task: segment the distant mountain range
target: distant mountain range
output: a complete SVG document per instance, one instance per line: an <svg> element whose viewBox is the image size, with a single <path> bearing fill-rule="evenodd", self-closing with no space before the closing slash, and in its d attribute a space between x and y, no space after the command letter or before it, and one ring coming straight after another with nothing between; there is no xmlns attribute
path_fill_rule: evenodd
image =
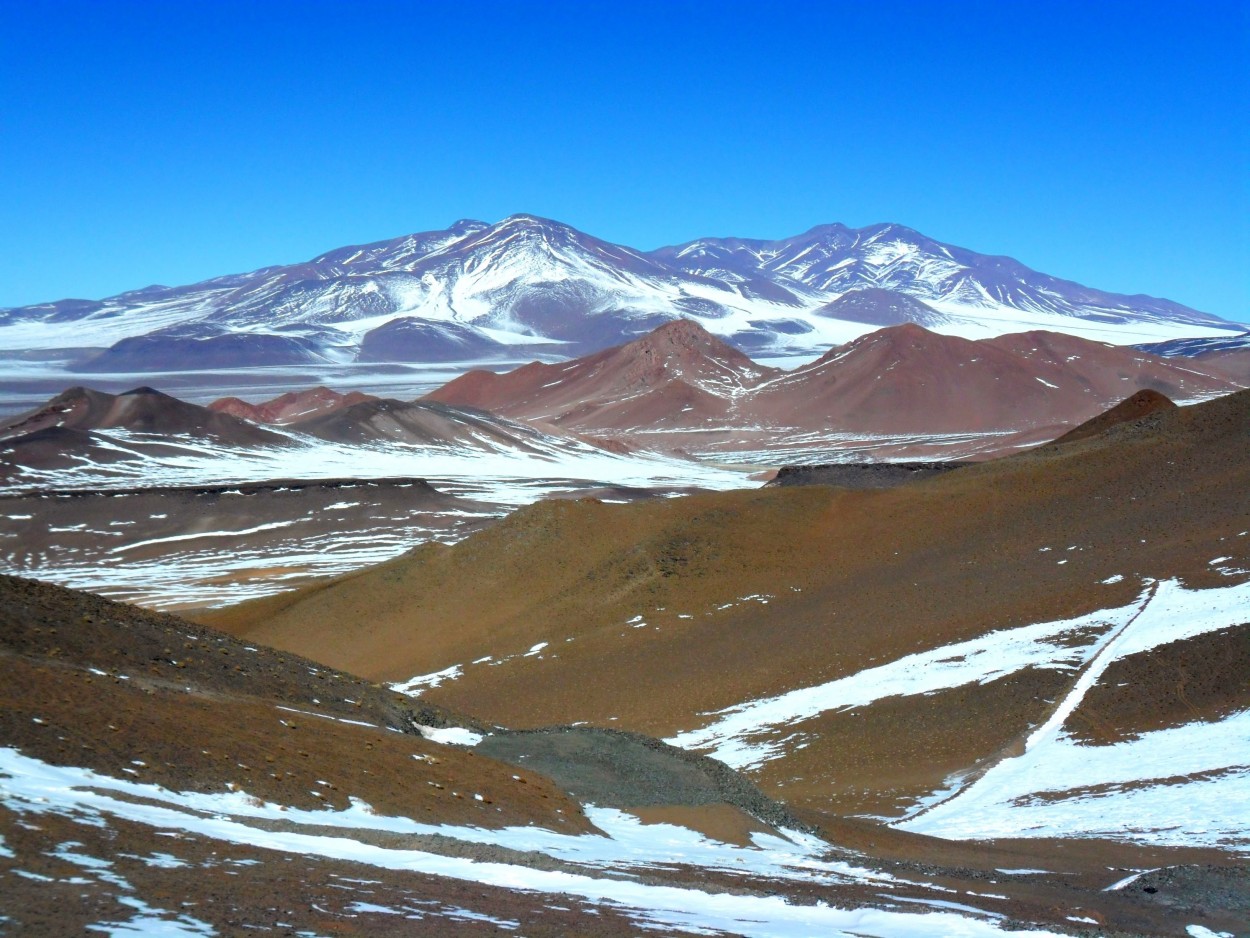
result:
<svg viewBox="0 0 1250 938"><path fill-rule="evenodd" d="M81 488L139 484L202 485L238 478L332 478L356 475L434 475L431 459L506 477L515 470L483 460L505 457L554 477L611 480L619 473L669 474L664 458L697 456L716 464L760 465L854 459L985 459L1052 439L1140 391L1148 390L1185 403L1232 393L1246 384L1191 359L1171 359L1060 333L1030 332L974 341L943 335L910 323L881 328L789 371L759 364L691 320L677 320L625 344L560 363L532 363L502 374L473 369L415 402L316 387L257 404L225 397L203 408L145 387L117 395L76 387L0 425L0 486L23 491L34 485ZM693 466L677 475L703 472Z"/></svg>
<svg viewBox="0 0 1250 938"><path fill-rule="evenodd" d="M534 354L579 355L635 339L666 322L685 317L748 353L819 354L881 326L909 323L971 339L1042 329L1124 344L1235 334L1245 328L1167 300L1107 293L1034 271L1015 261L944 244L897 224L879 224L857 229L834 223L782 240L707 238L647 252L609 243L552 220L517 214L494 225L466 219L442 230L331 251L305 263L267 268L179 287L153 286L97 301L71 300L0 310L0 350L64 349L78 370L112 373L327 363L464 361Z"/></svg>

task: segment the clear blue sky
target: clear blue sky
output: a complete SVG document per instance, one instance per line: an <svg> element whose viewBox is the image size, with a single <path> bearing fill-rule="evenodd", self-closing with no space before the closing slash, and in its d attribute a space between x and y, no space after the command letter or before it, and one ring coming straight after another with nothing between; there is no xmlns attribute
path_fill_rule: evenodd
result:
<svg viewBox="0 0 1250 938"><path fill-rule="evenodd" d="M1250 314L1250 3L816 2L376 2L0 0L0 307L73 296L96 298L155 282L175 284L309 258L329 248L443 227L464 216L493 221L519 211L553 217L601 237L646 249L706 235L785 236L824 222L902 222L944 242L1015 257L1036 269L1106 289L1159 295L1240 321Z"/></svg>

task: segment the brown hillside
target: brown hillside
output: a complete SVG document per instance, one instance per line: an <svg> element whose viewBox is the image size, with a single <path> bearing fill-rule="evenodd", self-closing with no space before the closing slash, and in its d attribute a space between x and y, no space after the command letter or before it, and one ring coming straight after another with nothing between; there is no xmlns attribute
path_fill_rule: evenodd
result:
<svg viewBox="0 0 1250 938"><path fill-rule="evenodd" d="M305 808L346 807L352 795L387 813L424 813L441 820L494 827L536 822L557 829L588 829L579 808L538 775L531 779L534 787L516 785L514 768L421 738L412 722L445 724L449 715L416 709L410 699L289 654L248 645L185 620L30 580L0 575L0 657L6 677L0 692L0 733L5 743L52 764L86 766L108 775L126 774L177 791L224 792L237 785L256 797ZM492 793L491 803L449 796L458 785ZM444 786L413 784L427 778Z"/></svg>
<svg viewBox="0 0 1250 938"><path fill-rule="evenodd" d="M665 736L707 722L699 714L843 676L888 659L1013 626L1064 618L1124 603L1138 594L1142 577L1184 577L1195 587L1223 581L1208 563L1219 554L1247 567L1250 469L1250 391L1166 412L1148 426L1038 450L888 491L850 491L818 486L730 492L621 507L587 501L537 504L452 548L432 545L346 580L217 616L216 622L249 637L378 679L398 680L461 663L465 676L428 694L436 702L524 725L583 720ZM1014 743L1066 686L1062 671L1029 670L1001 680L894 705L824 715L814 723L811 746L763 767L756 780L794 806L848 813L895 811L908 797L940 787L944 777Z"/></svg>

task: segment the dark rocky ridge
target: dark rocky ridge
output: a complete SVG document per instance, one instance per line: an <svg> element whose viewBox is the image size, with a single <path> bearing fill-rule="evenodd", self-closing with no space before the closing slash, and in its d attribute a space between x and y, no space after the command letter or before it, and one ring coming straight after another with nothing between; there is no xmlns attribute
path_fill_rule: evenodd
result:
<svg viewBox="0 0 1250 938"><path fill-rule="evenodd" d="M830 485L855 489L873 489L890 488L928 478L966 466L964 462L933 462L847 463L782 466L767 486Z"/></svg>

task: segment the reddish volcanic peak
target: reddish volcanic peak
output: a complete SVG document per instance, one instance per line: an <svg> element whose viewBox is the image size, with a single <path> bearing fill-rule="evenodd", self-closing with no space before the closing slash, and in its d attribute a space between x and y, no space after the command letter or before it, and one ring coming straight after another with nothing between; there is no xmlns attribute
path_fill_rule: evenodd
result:
<svg viewBox="0 0 1250 938"><path fill-rule="evenodd" d="M179 434L208 435L234 445L270 445L283 442L282 438L247 423L228 413L215 412L207 408L185 402L149 387L141 387L115 395L76 386L66 391L39 408L18 416L0 429L0 438L16 438L42 430L62 427L82 431L117 429L154 434Z"/></svg>
<svg viewBox="0 0 1250 938"><path fill-rule="evenodd" d="M837 361L852 353L863 353L870 350L881 355L910 356L927 353L938 347L970 347L974 345L970 340L935 333L917 324L909 322L882 328L859 337L843 345L833 347L801 371L815 368L824 364Z"/></svg>
<svg viewBox="0 0 1250 938"><path fill-rule="evenodd" d="M620 355L646 356L652 355L689 357L693 355L709 355L747 367L755 368L755 363L743 353L729 345L692 320L680 319L662 325L643 337L619 347Z"/></svg>
<svg viewBox="0 0 1250 938"><path fill-rule="evenodd" d="M286 393L260 404L251 404L236 397L222 398L208 405L209 409L229 414L258 423L287 424L344 408L369 400L376 400L374 396L355 391L344 394L323 386L319 386L309 389Z"/></svg>
<svg viewBox="0 0 1250 938"><path fill-rule="evenodd" d="M586 429L620 429L647 424L670 424L684 413L683 421L699 421L724 412L728 401L736 392L750 388L778 372L761 366L693 321L678 319L632 342L562 364L533 363L502 375L481 371L470 372L429 394L425 399L464 406L478 406L512 416L553 420Z"/></svg>
<svg viewBox="0 0 1250 938"><path fill-rule="evenodd" d="M714 336L697 323L687 320L678 320L662 326L640 339L609 351L604 360L616 374L617 381L626 391L655 386L674 377L698 385L703 378L720 384L729 381L739 385L755 384L765 371L743 353Z"/></svg>

